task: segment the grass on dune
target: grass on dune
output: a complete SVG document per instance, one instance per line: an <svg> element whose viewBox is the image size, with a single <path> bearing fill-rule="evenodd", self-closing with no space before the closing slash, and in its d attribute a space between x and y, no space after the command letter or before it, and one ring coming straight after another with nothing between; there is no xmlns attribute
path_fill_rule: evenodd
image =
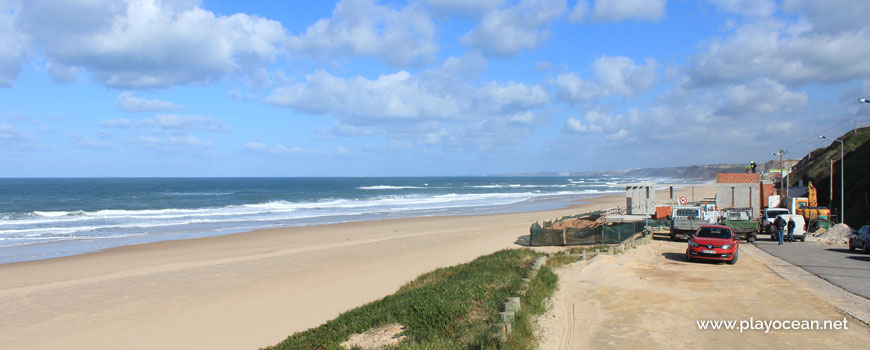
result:
<svg viewBox="0 0 870 350"><path fill-rule="evenodd" d="M382 299L348 311L318 327L294 334L270 349L342 349L340 345L351 335L384 325L398 323L405 326L403 334L407 338L397 345L394 349L532 349L536 342L531 321L533 315L542 313L545 309L545 300L551 296L557 283L557 277L548 267L544 266L529 284L526 295L521 297L523 307L514 320L512 334L503 339L497 336L497 322L505 300L521 289L523 277L527 275L535 258L542 254L527 249L517 250L503 250L490 255L480 257L472 262L429 272L400 288L397 292Z"/></svg>

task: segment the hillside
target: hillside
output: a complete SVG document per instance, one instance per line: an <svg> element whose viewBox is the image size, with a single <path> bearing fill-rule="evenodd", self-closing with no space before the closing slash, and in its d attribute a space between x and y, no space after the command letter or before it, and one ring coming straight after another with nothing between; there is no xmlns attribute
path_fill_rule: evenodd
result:
<svg viewBox="0 0 870 350"><path fill-rule="evenodd" d="M844 141L845 155L844 159L846 223L855 228L865 225L870 223L870 178L868 178L868 169L870 169L870 127L862 127L855 132L850 131L837 139ZM828 147L820 148L811 152L796 165L790 178L790 185L795 185L799 180L812 181L818 190L819 204L840 212L840 142L833 142ZM830 160L834 160L833 185L833 206L830 202L831 171Z"/></svg>
<svg viewBox="0 0 870 350"><path fill-rule="evenodd" d="M679 167L647 168L633 169L607 170L576 172L542 173L513 174L507 176L618 176L648 178L666 178L704 181L715 180L717 173L726 172L743 172L745 164L713 164L711 165L698 165Z"/></svg>

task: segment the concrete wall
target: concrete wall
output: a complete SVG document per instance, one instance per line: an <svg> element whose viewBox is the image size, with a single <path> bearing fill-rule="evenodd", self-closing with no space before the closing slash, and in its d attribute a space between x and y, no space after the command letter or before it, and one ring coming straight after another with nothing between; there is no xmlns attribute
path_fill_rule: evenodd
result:
<svg viewBox="0 0 870 350"><path fill-rule="evenodd" d="M640 185L632 185L626 186L626 202L627 214L632 215L650 215L654 214L656 210L655 201L655 184L642 184Z"/></svg>
<svg viewBox="0 0 870 350"><path fill-rule="evenodd" d="M719 210L730 208L753 208L753 218L757 217L760 210L760 192L761 186L757 183L720 183L716 185L716 196L717 206Z"/></svg>

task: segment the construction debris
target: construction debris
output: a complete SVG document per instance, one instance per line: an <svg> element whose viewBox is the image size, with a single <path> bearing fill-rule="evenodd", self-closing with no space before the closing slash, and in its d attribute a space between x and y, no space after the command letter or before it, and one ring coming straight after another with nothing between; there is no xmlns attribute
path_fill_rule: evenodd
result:
<svg viewBox="0 0 870 350"><path fill-rule="evenodd" d="M853 230L847 224L839 223L827 230L822 228L813 233L809 233L807 239L808 241L813 242L829 244L847 244L850 236Z"/></svg>

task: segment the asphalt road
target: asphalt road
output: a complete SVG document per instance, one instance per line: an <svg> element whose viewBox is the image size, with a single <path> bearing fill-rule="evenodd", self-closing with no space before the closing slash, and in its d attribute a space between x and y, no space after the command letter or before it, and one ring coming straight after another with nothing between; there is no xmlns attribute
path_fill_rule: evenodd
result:
<svg viewBox="0 0 870 350"><path fill-rule="evenodd" d="M756 247L768 253L802 268L854 294L870 299L870 255L866 255L856 251L851 253L846 245L832 245L804 242L786 242L780 247L777 242L763 239L755 242Z"/></svg>

